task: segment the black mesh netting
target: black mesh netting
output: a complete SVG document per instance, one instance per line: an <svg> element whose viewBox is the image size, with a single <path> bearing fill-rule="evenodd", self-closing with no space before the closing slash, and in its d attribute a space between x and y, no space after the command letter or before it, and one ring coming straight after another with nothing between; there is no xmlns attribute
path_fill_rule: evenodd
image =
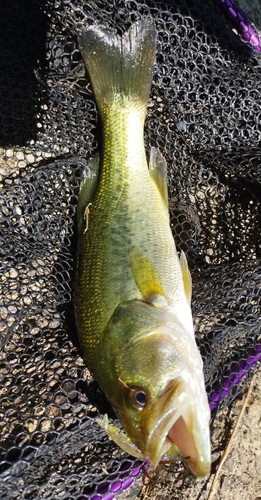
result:
<svg viewBox="0 0 261 500"><path fill-rule="evenodd" d="M188 257L193 279L193 313L198 341L204 361L206 382L211 408L216 410L229 404L257 368L261 356L260 317L261 274L260 247L261 156L260 55L234 33L229 23L214 1L196 2L192 0L160 1L126 1L44 0L12 1L2 0L0 8L0 139L1 223L0 246L1 261L0 344L0 446L1 460L0 499L62 499L112 498L115 492L128 485L139 471L141 463L129 458L108 440L95 421L95 417L106 412L113 414L82 360L74 325L71 289L75 251L75 211L81 172L88 158L100 148L100 128L93 96L77 45L77 31L83 20L88 24L101 22L124 31L136 19L149 14L155 18L158 32L157 55L145 129L146 149L156 145L163 152L169 167L169 186L171 221L178 249L184 249Z"/></svg>

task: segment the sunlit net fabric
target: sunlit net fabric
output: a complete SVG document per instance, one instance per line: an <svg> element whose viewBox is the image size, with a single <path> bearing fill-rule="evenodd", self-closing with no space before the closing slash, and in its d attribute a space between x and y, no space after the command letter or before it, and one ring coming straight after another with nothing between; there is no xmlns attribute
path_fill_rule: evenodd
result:
<svg viewBox="0 0 261 500"><path fill-rule="evenodd" d="M206 384L211 407L214 412L229 404L257 369L261 358L260 315L261 278L260 245L261 156L260 55L232 31L232 25L215 1L139 1L30 0L23 2L1 2L0 11L0 183L1 229L0 238L1 291L0 304L0 500L37 499L85 500L89 498L110 500L117 492L129 486L140 471L142 462L129 457L108 440L94 419L107 412L113 419L113 413L82 360L75 329L71 297L74 260L76 248L75 213L81 173L89 157L101 148L101 132L92 91L77 45L77 32L81 24L101 23L114 27L121 33L140 17L150 15L155 18L158 33L157 56L145 128L145 141L147 153L152 145L161 149L168 163L171 222L178 250L183 249L187 254L193 278L193 313L198 344L204 360Z"/></svg>

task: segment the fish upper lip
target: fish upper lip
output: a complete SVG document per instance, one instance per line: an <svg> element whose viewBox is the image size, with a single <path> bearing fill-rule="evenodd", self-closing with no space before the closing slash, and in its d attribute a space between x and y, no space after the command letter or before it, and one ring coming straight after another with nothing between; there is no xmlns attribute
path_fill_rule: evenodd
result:
<svg viewBox="0 0 261 500"><path fill-rule="evenodd" d="M173 407L163 412L163 417L155 419L155 424L152 428L148 438L147 456L153 468L156 468L159 462L161 457L168 449L173 444L168 437L168 434L170 430L185 409L187 405L187 401L185 401L183 405L179 404L173 411Z"/></svg>
<svg viewBox="0 0 261 500"><path fill-rule="evenodd" d="M209 446L205 446L204 441L204 436L202 436L202 441L197 442L192 429L195 410L189 399L189 395L184 391L184 383L180 380L175 380L170 386L160 399L161 401L157 410L155 419L148 437L148 443L146 455L153 468L157 467L161 457L171 446L175 444L185 459L190 470L197 476L204 476L209 473L210 465L210 451ZM175 396L175 406L173 409L173 400ZM161 419L158 414L161 409Z"/></svg>

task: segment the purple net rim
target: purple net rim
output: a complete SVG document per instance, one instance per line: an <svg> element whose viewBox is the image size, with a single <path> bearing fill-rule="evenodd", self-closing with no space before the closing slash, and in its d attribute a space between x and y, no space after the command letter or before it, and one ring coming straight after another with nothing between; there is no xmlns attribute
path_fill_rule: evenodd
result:
<svg viewBox="0 0 261 500"><path fill-rule="evenodd" d="M216 0L217 5L222 9L226 16L230 21L233 26L238 32L243 40L247 42L251 45L252 49L258 52L261 52L261 40L258 33L254 27L250 24L248 22L244 15L240 12L236 5L230 0Z"/></svg>
<svg viewBox="0 0 261 500"><path fill-rule="evenodd" d="M254 347L250 348L247 352L247 358L243 359L236 363L232 363L229 373L225 374L220 385L215 383L213 387L214 391L210 393L209 400L209 405L211 410L215 409L219 401L225 398L232 388L236 386L240 381L250 370L257 362L261 360L261 341Z"/></svg>
<svg viewBox="0 0 261 500"><path fill-rule="evenodd" d="M115 498L115 494L121 492L130 487L133 483L136 477L141 474L143 468L147 469L148 467L145 461L141 460L137 460L133 463L127 460L122 464L120 471L119 471L111 476L108 480L101 483L96 487L96 492L90 496L82 495L77 498L77 500L112 500Z"/></svg>

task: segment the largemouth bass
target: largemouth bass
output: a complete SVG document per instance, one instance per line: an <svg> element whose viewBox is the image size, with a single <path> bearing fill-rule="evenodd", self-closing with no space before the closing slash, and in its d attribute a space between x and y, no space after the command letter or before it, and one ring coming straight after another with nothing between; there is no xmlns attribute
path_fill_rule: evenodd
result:
<svg viewBox="0 0 261 500"><path fill-rule="evenodd" d="M163 454L175 443L192 472L199 476L207 474L210 468L209 409L204 383L201 358L195 342L190 304L191 294L191 280L185 255L178 257L169 222L166 163L158 150L152 149L148 166L144 147L143 130L152 77L155 54L156 32L153 19L147 18L136 22L122 37L99 25L83 28L79 36L79 46L90 77L102 123L103 133L103 150L102 159L95 158L85 170L79 196L78 211L78 249L75 294L75 310L76 322L83 353L89 368L112 405L130 439L155 468Z"/></svg>

